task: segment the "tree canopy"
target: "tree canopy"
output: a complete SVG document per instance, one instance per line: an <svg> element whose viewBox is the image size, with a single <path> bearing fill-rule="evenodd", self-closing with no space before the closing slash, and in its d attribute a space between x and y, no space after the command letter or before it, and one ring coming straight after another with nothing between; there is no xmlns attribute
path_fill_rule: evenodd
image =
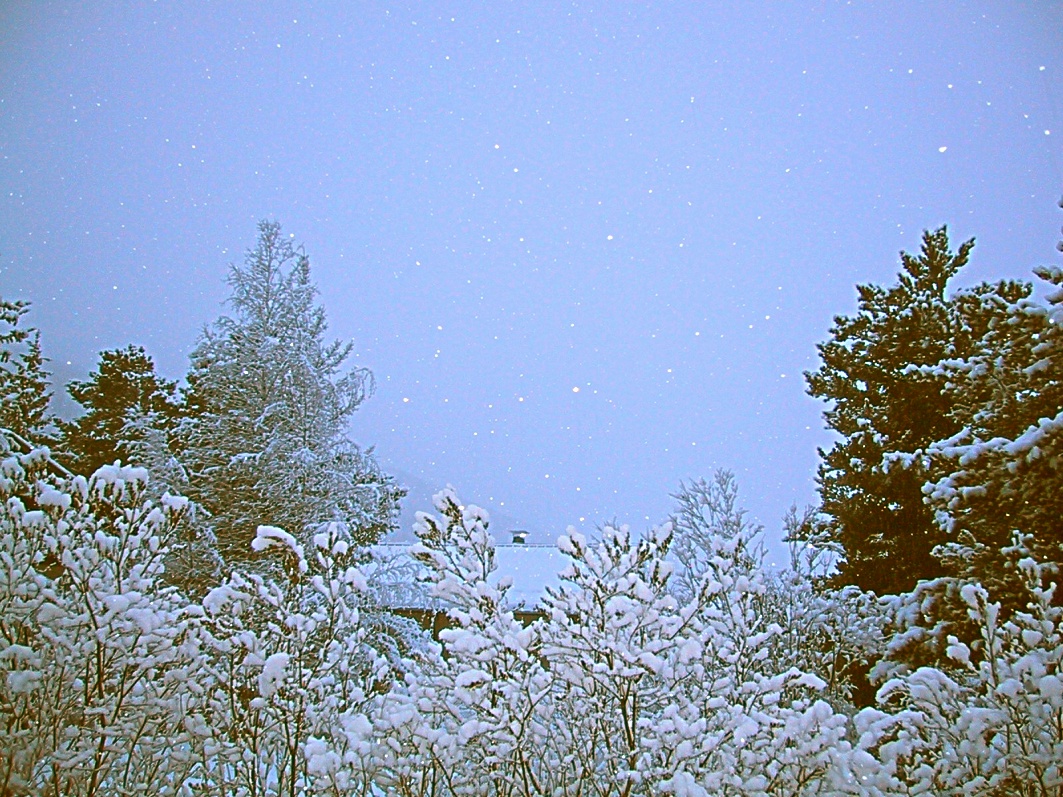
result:
<svg viewBox="0 0 1063 797"><path fill-rule="evenodd" d="M130 345L125 348L100 352L97 370L91 372L87 380L70 382L66 389L70 396L85 408L85 412L72 421L62 424L64 447L78 472L91 474L99 467L120 459L129 464L137 458L135 451L136 443L143 440L146 426L172 432L182 414L176 383L158 376L152 359L142 347Z"/></svg>
<svg viewBox="0 0 1063 797"><path fill-rule="evenodd" d="M358 543L373 542L393 524L402 490L379 469L371 450L363 450L346 436L351 416L373 391L372 373L366 368L343 368L352 351L352 343L325 340L327 325L324 309L315 302L317 291L311 279L309 257L282 235L279 223L261 222L256 246L248 251L243 262L229 266L230 315L223 315L204 331L192 354L186 399L188 418L179 434L192 497L210 513L221 554L229 561L247 560L256 528L263 524L280 526L305 535L325 523L339 522Z"/></svg>
<svg viewBox="0 0 1063 797"><path fill-rule="evenodd" d="M23 301L11 301L0 299L0 427L6 428L27 439L41 441L52 439L48 429L52 422L49 407L51 396L49 376L41 350L39 329L20 326L23 316L29 311L30 303Z"/></svg>
<svg viewBox="0 0 1063 797"><path fill-rule="evenodd" d="M932 551L949 540L948 532L924 500L924 486L930 477L929 446L958 434L968 421L965 397L953 390L946 364L972 356L990 328L997 330L1009 307L1029 297L1031 286L1006 280L947 295L947 285L966 265L975 241L966 241L953 253L945 227L924 233L920 255L901 252L902 269L894 286L859 285L857 314L836 317L830 339L818 346L822 365L806 375L809 395L830 402L824 416L828 427L841 437L829 450L822 450L817 479L821 501L820 532L844 551L836 580L883 594L909 591L919 580L940 577L945 571Z"/></svg>

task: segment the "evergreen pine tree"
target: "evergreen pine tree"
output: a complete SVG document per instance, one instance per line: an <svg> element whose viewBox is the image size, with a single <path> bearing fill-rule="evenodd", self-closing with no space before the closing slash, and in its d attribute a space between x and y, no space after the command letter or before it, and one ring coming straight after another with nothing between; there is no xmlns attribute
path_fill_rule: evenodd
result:
<svg viewBox="0 0 1063 797"><path fill-rule="evenodd" d="M1004 602L1006 610L1022 610L1026 599L1026 584L1017 561L1031 554L1050 568L1063 566L1063 533L1059 521L1063 511L1063 268L1039 267L1034 272L1050 286L1046 305L1031 298L1030 288L995 312L996 320L985 329L969 357L948 364L949 377L964 405L962 415L969 419L960 433L931 447L937 479L928 494L951 541L941 553L948 574L966 581L977 581ZM1022 544L1015 545L1015 534L1021 534Z"/></svg>
<svg viewBox="0 0 1063 797"><path fill-rule="evenodd" d="M51 429L52 419L48 411L51 395L49 388L49 372L44 369L45 359L41 353L39 329L19 327L21 319L28 312L30 305L24 301L9 301L0 299L0 428L5 428L28 440L39 443L52 441Z"/></svg>
<svg viewBox="0 0 1063 797"><path fill-rule="evenodd" d="M127 463L138 464L135 449L145 436L145 427L153 427L165 433L173 431L181 415L181 408L177 396L176 383L157 376L153 360L142 347L130 345L125 348L101 352L97 370L90 373L88 380L71 382L67 387L67 393L87 410L72 422L62 424L66 450L73 461L73 467L79 473L90 474L100 467L120 459Z"/></svg>
<svg viewBox="0 0 1063 797"><path fill-rule="evenodd" d="M817 371L806 373L809 394L832 403L825 413L826 425L842 437L830 450L820 450L821 461L817 478L821 500L821 534L841 547L844 555L836 580L840 584L853 584L880 594L908 592L919 580L943 576L942 565L931 551L948 540L947 530L936 522L934 512L924 501L923 485L929 480L929 445L957 434L966 424L956 392L951 390L946 362L967 356L1003 308L1029 294L1029 286L1008 282L980 286L948 298L945 286L967 263L974 241L967 241L953 254L945 227L924 233L920 256L901 252L902 268L897 284L887 289L874 285L858 285L859 305L855 316L836 316L830 340L818 346L823 363Z"/></svg>
<svg viewBox="0 0 1063 797"><path fill-rule="evenodd" d="M323 308L316 304L308 256L282 236L278 223L261 222L257 246L248 252L243 263L229 267L232 316L223 316L205 330L191 357L186 404L189 415L180 436L190 495L210 513L220 553L230 563L249 560L256 528L262 524L278 526L304 537L326 522L339 522L356 543L371 543L392 526L403 491L378 468L371 450L363 450L346 437L346 428L352 415L373 390L372 374L366 369L342 370L353 346L349 343L324 341L327 325Z"/></svg>

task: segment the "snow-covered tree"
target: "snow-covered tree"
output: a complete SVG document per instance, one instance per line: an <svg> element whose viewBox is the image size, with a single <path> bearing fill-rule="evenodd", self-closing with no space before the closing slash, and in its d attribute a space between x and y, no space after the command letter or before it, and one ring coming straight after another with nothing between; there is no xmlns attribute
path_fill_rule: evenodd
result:
<svg viewBox="0 0 1063 797"><path fill-rule="evenodd" d="M1063 505L1063 269L1043 267L1035 271L1050 287L1047 305L1025 297L1008 305L995 324L986 330L972 356L947 364L946 371L957 394L967 396L969 419L962 431L929 447L937 475L924 490L941 526L948 531L949 543L937 551L949 575L965 582L978 582L1004 603L1006 613L1024 606L1025 590L1013 557L1006 556L1014 532L1027 534L1030 551L1048 567L1063 568L1063 531L1059 522Z"/></svg>
<svg viewBox="0 0 1063 797"><path fill-rule="evenodd" d="M16 454L0 434L0 728L0 793L7 795L181 795L210 794L276 796L369 794L371 730L365 711L394 676L370 643L373 630L359 621L366 586L344 532L336 523L317 532L309 557L291 534L273 527L260 527L253 550L277 549L286 576L280 581L237 571L199 602L190 600L161 579L169 556L164 542L191 510L187 499L166 495L158 503L147 497L147 472L141 468L107 465L90 477L57 478L45 449Z"/></svg>
<svg viewBox="0 0 1063 797"><path fill-rule="evenodd" d="M186 412L178 394L176 383L158 376L152 359L142 347L132 346L100 352L98 367L83 381L74 381L67 385L67 391L86 411L70 422L60 422L62 458L77 473L91 474L103 466L120 461L146 468L153 478L144 486L150 497L157 501L166 493L183 493L187 491L187 474L177 457L177 428ZM203 514L190 508L183 523L173 530L174 537L165 540L168 552L164 578L190 595L196 595L215 584L220 564L210 528L204 521Z"/></svg>
<svg viewBox="0 0 1063 797"><path fill-rule="evenodd" d="M183 429L181 459L188 472L188 493L210 513L221 554L229 563L248 562L251 541L259 524L286 528L306 543L323 524L339 522L358 543L372 542L393 524L402 490L378 468L371 450L363 450L346 437L350 417L373 390L372 374L364 367L343 371L352 344L325 341L327 326L323 308L316 304L308 257L283 236L277 223L261 222L257 246L248 251L243 264L232 264L229 275L231 316L223 316L205 330L192 355L186 402L190 416Z"/></svg>
<svg viewBox="0 0 1063 797"><path fill-rule="evenodd" d="M716 472L711 481L697 479L688 484L681 483L679 492L672 496L678 503L671 520L674 531L674 539L669 551L678 565L672 583L680 598L689 600L697 590L697 580L706 569L714 540L718 538L740 539L748 543L758 538L761 528L749 522L746 511L738 505L738 485L732 472L721 468ZM759 551L742 551L749 561L758 556Z"/></svg>
<svg viewBox="0 0 1063 797"><path fill-rule="evenodd" d="M943 575L942 565L930 552L950 539L923 499L923 485L929 479L927 448L960 432L968 420L958 412L960 399L946 387L950 379L941 365L947 361L966 357L1005 307L1029 295L1031 286L1006 281L947 296L947 284L967 263L974 240L965 242L956 253L951 251L946 228L924 233L921 255L901 254L903 269L895 286L860 285L858 313L836 317L830 340L818 346L823 363L818 370L806 374L809 394L832 403L825 412L827 426L842 437L829 451L822 451L818 477L821 504L821 528L844 552L835 581L884 594L910 591L919 580Z"/></svg>
<svg viewBox="0 0 1063 797"><path fill-rule="evenodd" d="M427 569L434 594L451 607L441 647L427 641L398 659L381 655L367 610L367 584L341 524L321 527L307 545L281 527L259 526L252 555L273 556L277 577L236 570L200 600L191 600L162 580L174 526L186 521L191 503L179 497L151 498L145 469L105 465L90 478L63 476L43 449L16 453L0 434L0 792L13 795L223 795L269 797L428 795L822 795L1009 794L1058 797L1063 791L1063 612L1044 583L1047 572L1020 535L1013 542L1028 605L1005 621L985 590L965 584L961 596L978 634L948 640L948 661L936 667L894 666L875 706L850 716L831 707L827 685L789 647L809 627L823 645L832 640L796 574L783 591L764 568L753 530L705 536L686 600L671 587L673 530L668 523L637 538L624 528L605 528L594 541L571 531L558 542L570 561L544 602L544 616L525 626L507 602L508 582L498 576L487 514L446 491L437 496L436 515L420 514L415 558ZM778 608L788 596L797 605L789 615ZM839 600L834 616L854 604Z"/></svg>
<svg viewBox="0 0 1063 797"><path fill-rule="evenodd" d="M832 549L824 550L805 540L789 535L790 566L771 570L762 613L783 628L772 657L778 666L784 663L822 678L826 684L823 696L838 710L847 713L873 702L875 691L869 679L871 669L885 651L884 633L888 615L875 596L852 585L836 588L830 587L830 574L835 555ZM810 507L801 518L793 507L784 520L788 535L806 529L814 512Z"/></svg>
<svg viewBox="0 0 1063 797"><path fill-rule="evenodd" d="M203 738L199 776L212 793L261 795L368 794L369 764L363 760L372 737L366 713L377 689L386 688L391 676L388 663L368 644L369 632L360 617L366 587L364 577L353 564L355 553L340 525L331 523L315 533L309 555L293 535L278 527L260 526L252 546L256 553L274 549L285 573L279 580L237 571L204 598L195 637L206 667L199 683L206 722L197 731Z"/></svg>
<svg viewBox="0 0 1063 797"><path fill-rule="evenodd" d="M834 755L844 753L846 719L817 697L823 681L791 667L777 668L770 654L782 630L757 614L768 580L753 556L756 544L741 532L709 538L695 594L681 604L670 589L672 529L668 524L637 540L626 528L604 528L597 542L571 532L558 542L571 562L561 574L562 585L544 600L545 617L525 627L516 622L505 600L507 584L493 575L493 548L485 513L447 493L437 496L439 516L421 516L416 554L432 572L437 594L451 602L451 627L441 633L446 657L412 674L386 700L397 701L384 715L395 747L386 755L389 789L397 793L571 795L823 793L834 769Z"/></svg>
<svg viewBox="0 0 1063 797"><path fill-rule="evenodd" d="M188 501L167 496L158 504L143 500L145 470L107 465L90 478L56 478L45 449L19 455L0 434L0 707L0 793L62 796L180 794L194 767L187 754L195 745L195 681L189 682L188 613L179 594L160 580L164 551L162 541L183 518Z"/></svg>
<svg viewBox="0 0 1063 797"><path fill-rule="evenodd" d="M1006 291L983 286L957 294L953 299L967 344L952 357L911 369L942 381L942 391L951 397L957 432L914 452L885 452L882 466L891 471L916 469L925 474L924 499L942 533L942 543L930 552L941 565L941 577L923 580L891 604L893 635L887 659L913 666L938 663L945 655L948 636L975 634L962 592L967 584L987 589L1001 604L1004 618L1024 609L1028 596L1018 563L1027 551L1058 575L1063 564L1063 533L1060 529L1063 439L1063 381L1059 377L1063 344L1060 334L1063 270L1043 267L1034 272L1048 284L1047 305L1032 296L1030 285L1013 285ZM1018 532L1028 541L1021 551L1010 540Z"/></svg>
<svg viewBox="0 0 1063 797"><path fill-rule="evenodd" d="M49 387L49 374L44 368L45 359L41 352L39 330L19 326L23 316L29 311L29 302L0 299L0 428L5 428L29 440L48 440L51 436L49 427L52 421L48 411L51 394Z"/></svg>
<svg viewBox="0 0 1063 797"><path fill-rule="evenodd" d="M1030 555L1022 534L1013 540L1020 555L1017 566L1026 587L1027 607L1004 622L999 604L978 584L963 585L961 596L977 633L973 639L948 638L947 659L936 667L902 668L879 689L880 708L865 709L854 718L859 745L851 760L862 784L862 793L872 795L1017 795L1023 797L1058 797L1063 794L1063 608L1052 604L1055 585L1045 586L1046 567Z"/></svg>
<svg viewBox="0 0 1063 797"><path fill-rule="evenodd" d="M871 595L851 586L835 589L829 587L829 574L836 558L834 549L803 538L816 515L810 508L800 519L794 507L785 520L791 556L790 567L764 568L765 552L760 542L764 529L751 523L738 502L738 486L732 472L720 469L710 480L698 479L680 486L672 519L674 536L668 557L677 564L669 587L681 601L689 601L697 592L700 581L719 555L720 540L733 540L734 550L730 555L737 566L763 580L764 590L752 598L755 613L766 623L776 623L782 632L772 641L771 658L778 668L794 667L822 678L827 685L824 694L839 709L867 703L873 696L866 674L884 650L881 637L886 615Z"/></svg>
<svg viewBox="0 0 1063 797"><path fill-rule="evenodd" d="M446 652L445 659L428 649L419 666L412 668L386 701L376 727L389 733L393 749L384 751L380 780L389 793L513 795L549 793L551 759L544 756L546 736L550 733L553 697L539 642L540 622L524 628L505 599L509 584L495 575L494 546L486 513L477 507L462 505L450 487L434 497L437 514L419 513L415 529L420 541L410 551L428 571L434 597L449 605L450 626L439 634Z"/></svg>

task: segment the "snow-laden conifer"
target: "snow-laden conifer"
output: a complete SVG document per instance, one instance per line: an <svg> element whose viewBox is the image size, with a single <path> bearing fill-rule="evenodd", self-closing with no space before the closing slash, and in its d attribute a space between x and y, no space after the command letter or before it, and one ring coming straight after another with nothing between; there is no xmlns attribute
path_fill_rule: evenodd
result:
<svg viewBox="0 0 1063 797"><path fill-rule="evenodd" d="M29 312L30 304L24 301L12 301L0 299L0 428L5 428L22 437L40 442L50 440L54 431L49 410L51 395L49 387L49 373L45 367L46 360L42 354L39 329L20 326L23 316Z"/></svg>
<svg viewBox="0 0 1063 797"><path fill-rule="evenodd" d="M369 543L391 528L402 491L378 467L371 451L360 448L347 437L351 416L374 389L369 369L344 367L353 349L350 343L326 341L327 323L323 307L315 303L317 290L310 278L309 257L282 234L278 223L261 222L257 245L247 252L244 262L230 266L231 311L205 329L192 355L180 457L188 472L188 493L211 514L219 551L230 564L254 562L250 545L259 524L282 527L306 542L324 523L343 522L357 543Z"/></svg>

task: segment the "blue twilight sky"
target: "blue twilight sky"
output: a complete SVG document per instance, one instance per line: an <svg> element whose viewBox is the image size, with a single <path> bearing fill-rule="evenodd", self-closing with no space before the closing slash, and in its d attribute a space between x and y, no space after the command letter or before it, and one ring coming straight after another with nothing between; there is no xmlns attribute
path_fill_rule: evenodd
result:
<svg viewBox="0 0 1063 797"><path fill-rule="evenodd" d="M855 282L892 282L900 249L917 249L921 230L948 222L956 240L977 236L974 263L961 281L1029 276L1033 265L1054 261L1063 173L1063 4L1057 2L645 3L597 2L7 2L0 4L0 293L30 300L58 383L86 376L101 349L142 343L168 377L181 378L200 329L222 311L227 265L254 244L256 220L271 217L306 246L335 337L354 339L359 362L374 369L380 389L357 415L351 434L422 493L446 483L546 540L572 524L589 528L614 517L640 527L665 518L680 480L732 468L751 511L775 533L786 506L813 500L816 447L831 441L802 380L835 316L855 309Z"/></svg>

